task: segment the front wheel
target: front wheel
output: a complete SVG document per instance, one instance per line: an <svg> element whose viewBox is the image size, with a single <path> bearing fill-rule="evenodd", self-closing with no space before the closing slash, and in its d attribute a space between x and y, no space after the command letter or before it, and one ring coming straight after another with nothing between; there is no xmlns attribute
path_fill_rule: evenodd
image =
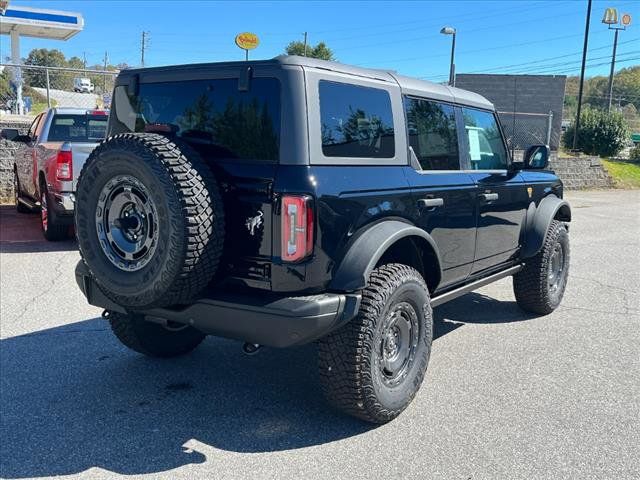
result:
<svg viewBox="0 0 640 480"><path fill-rule="evenodd" d="M568 232L565 224L557 220L553 220L547 232L542 249L535 256L528 260L524 268L513 277L513 288L518 305L524 310L534 313L545 315L554 311L559 305L563 297L567 282L569 268L570 252Z"/></svg>
<svg viewBox="0 0 640 480"><path fill-rule="evenodd" d="M170 322L164 325L147 321L140 315L126 315L114 312L107 312L105 315L109 322L112 330L121 343L130 349L148 356L168 358L186 354L195 349L205 338L205 334L188 325L174 324Z"/></svg>
<svg viewBox="0 0 640 480"><path fill-rule="evenodd" d="M367 287L363 291L361 307L358 316L342 328L330 334L319 342L319 364L321 385L329 403L346 413L373 423L385 423L397 417L411 402L421 385L427 368L431 349L433 326L429 292L422 276L414 268L399 264L388 264L375 269L370 275Z"/></svg>

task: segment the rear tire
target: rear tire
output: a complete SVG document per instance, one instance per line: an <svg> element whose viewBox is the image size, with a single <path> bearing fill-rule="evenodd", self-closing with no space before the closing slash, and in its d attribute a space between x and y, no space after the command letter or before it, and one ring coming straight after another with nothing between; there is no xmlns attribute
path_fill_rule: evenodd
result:
<svg viewBox="0 0 640 480"><path fill-rule="evenodd" d="M187 145L156 134L120 134L107 139L93 151L82 170L76 196L76 230L81 254L98 286L108 298L129 309L144 309L189 303L209 282L215 273L222 252L225 235L222 203L216 182L211 171L199 155Z"/></svg>
<svg viewBox="0 0 640 480"><path fill-rule="evenodd" d="M57 219L55 213L48 205L52 205L53 200L45 184L40 185L41 197L41 208L40 215L41 227L44 238L49 241L59 241L67 239L68 237L69 226L60 224Z"/></svg>
<svg viewBox="0 0 640 480"><path fill-rule="evenodd" d="M149 356L167 358L183 355L192 351L203 341L206 335L190 326L184 325L176 325L172 327L146 321L142 315L126 315L109 311L106 316L113 332L123 345L136 352Z"/></svg>
<svg viewBox="0 0 640 480"><path fill-rule="evenodd" d="M566 227L561 221L553 220L547 231L543 246L540 252L526 262L525 267L513 276L513 288L518 305L525 311L545 315L554 311L559 305L562 300L566 286L569 269L570 252L568 232Z"/></svg>
<svg viewBox="0 0 640 480"><path fill-rule="evenodd" d="M372 423L386 423L398 416L411 402L421 385L428 365L432 342L433 324L429 292L422 276L414 268L399 264L388 264L375 269L370 275L367 287L363 291L362 302L358 316L346 325L319 341L319 364L321 385L328 401L336 408L346 413Z"/></svg>

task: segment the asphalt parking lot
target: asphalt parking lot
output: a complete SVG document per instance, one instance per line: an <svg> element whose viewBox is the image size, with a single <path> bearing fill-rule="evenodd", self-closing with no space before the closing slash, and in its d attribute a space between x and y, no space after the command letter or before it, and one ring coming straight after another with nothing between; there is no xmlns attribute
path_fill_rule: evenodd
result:
<svg viewBox="0 0 640 480"><path fill-rule="evenodd" d="M640 478L640 191L570 192L573 211L570 278L563 305L550 316L536 318L523 313L515 304L508 278L436 309L436 338L426 381L411 407L395 421L379 428L336 414L324 405L317 382L314 346L286 350L266 349L256 356L243 356L240 342L210 338L191 355L175 360L154 360L132 353L119 344L96 308L87 305L74 282L73 269L79 257L74 242L46 243L38 232L37 217L15 214L13 207L0 207L0 296L0 475L4 478L50 477L59 475L105 478L118 474L164 478L443 478L450 479L529 478Z"/></svg>

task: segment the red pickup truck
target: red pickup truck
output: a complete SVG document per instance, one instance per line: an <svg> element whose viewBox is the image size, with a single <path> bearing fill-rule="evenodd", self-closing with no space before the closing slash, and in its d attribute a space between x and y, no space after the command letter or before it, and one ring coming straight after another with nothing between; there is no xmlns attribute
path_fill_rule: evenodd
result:
<svg viewBox="0 0 640 480"><path fill-rule="evenodd" d="M14 160L14 181L16 205L19 212L28 212L40 210L42 230L46 240L61 240L67 238L69 227L73 222L76 183L82 166L91 152L104 137L108 118L108 111L71 108L51 108L37 116L31 125L26 135L20 135L16 129L3 129L0 136L19 143L20 147L16 152Z"/></svg>

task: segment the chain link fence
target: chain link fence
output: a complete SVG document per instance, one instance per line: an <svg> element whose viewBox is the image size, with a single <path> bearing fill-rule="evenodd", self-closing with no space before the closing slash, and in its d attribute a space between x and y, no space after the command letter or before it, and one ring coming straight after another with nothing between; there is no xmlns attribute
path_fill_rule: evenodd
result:
<svg viewBox="0 0 640 480"><path fill-rule="evenodd" d="M110 71L26 65L0 64L0 66L9 71L11 80L8 88L0 90L0 113L9 114L20 114L20 103L18 99L18 81L22 78L22 111L27 115L35 115L50 107L68 107L94 109L99 108L109 108L115 79L119 71Z"/></svg>
<svg viewBox="0 0 640 480"><path fill-rule="evenodd" d="M553 111L547 114L520 112L511 112L499 111L500 120L510 149L514 152L526 150L529 146L537 144L543 144L550 145L557 144L558 139L552 138L553 133Z"/></svg>

